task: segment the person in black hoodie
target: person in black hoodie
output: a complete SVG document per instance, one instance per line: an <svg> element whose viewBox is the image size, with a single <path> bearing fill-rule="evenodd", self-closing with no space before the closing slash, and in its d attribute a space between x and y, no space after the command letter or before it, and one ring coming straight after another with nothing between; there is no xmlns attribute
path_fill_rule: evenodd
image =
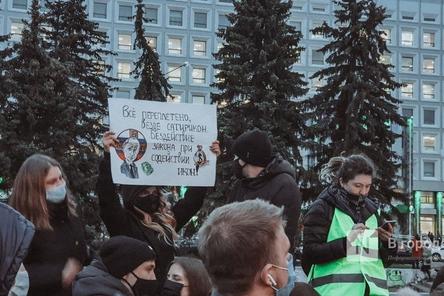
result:
<svg viewBox="0 0 444 296"><path fill-rule="evenodd" d="M147 186L123 185L121 191L123 199L123 207L120 202L116 186L112 181L110 162L110 147L115 147L120 144L113 132L109 131L104 134L103 141L105 152L99 167L99 174L96 186L97 194L99 198L100 215L111 236L124 235L144 241L153 247L157 257L155 273L161 288L167 276L168 268L174 257L174 240L177 236L176 231L180 230L197 212L201 208L207 189L203 187L189 187L184 198L171 208L168 208L166 200L161 195L159 187ZM214 142L211 149L216 155L220 154L218 142Z"/></svg>
<svg viewBox="0 0 444 296"><path fill-rule="evenodd" d="M272 145L266 132L257 129L245 132L234 141L231 152L235 155L233 166L234 173L237 179L232 190L227 197L228 202L241 201L259 198L267 201L279 207L283 206L284 210L284 217L287 221L285 231L290 241L290 253L294 253L294 246L297 235L298 223L301 205L301 195L295 179L295 169L279 155L273 155L272 150Z"/></svg>
<svg viewBox="0 0 444 296"><path fill-rule="evenodd" d="M367 233L370 238L377 237L378 253L372 262L377 262L381 258L384 265L372 265L373 270L379 270L380 274L385 275L384 267L387 263L388 255L396 255L397 245L391 238L393 231L392 225L388 224L383 228L384 222L379 213L377 204L368 196L375 172L374 164L365 155L352 155L347 157L334 157L321 169L321 180L331 183L318 197L311 206L304 218L304 241L302 263L303 270L309 277L309 281L321 295L334 295L333 290L337 293L343 293L353 295L368 295L370 289L367 280L361 279L363 287L362 294L358 292L360 282L347 281L343 282L340 277L336 278L335 268L348 268L348 274L352 270L350 266L357 263L351 259L349 251L353 251L357 245L358 238ZM340 284L340 288L334 286L329 290L328 286L336 284ZM342 234L347 232L347 228L351 228L348 235ZM328 276L320 274L334 272ZM383 280L379 280L380 285L384 286ZM352 290L346 290L349 284ZM377 292L370 295L382 295ZM333 282L328 282L328 279L333 279Z"/></svg>
<svg viewBox="0 0 444 296"><path fill-rule="evenodd" d="M152 248L145 242L132 238L124 236L115 236L105 242L100 250L99 258L93 261L90 265L85 267L81 272L77 274L73 287L73 296L90 296L101 295L124 296L157 296L158 283L154 274L155 264L155 254Z"/></svg>
<svg viewBox="0 0 444 296"><path fill-rule="evenodd" d="M9 204L35 225L36 231L30 247L29 252L23 263L28 274L30 283L28 295L44 295L48 296L55 295L71 295L71 286L75 276L86 262L87 258L87 252L83 228L76 213L73 198L67 189L66 178L59 163L52 158L41 154L34 154L25 160L19 170L14 182Z"/></svg>

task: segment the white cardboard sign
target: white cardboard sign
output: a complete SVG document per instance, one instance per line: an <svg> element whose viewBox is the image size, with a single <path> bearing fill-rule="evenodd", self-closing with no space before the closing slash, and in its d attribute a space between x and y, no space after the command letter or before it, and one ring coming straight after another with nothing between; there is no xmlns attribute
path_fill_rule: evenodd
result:
<svg viewBox="0 0 444 296"><path fill-rule="evenodd" d="M216 156L209 149L210 145L217 137L216 105L170 103L124 99L108 99L109 109L110 129L115 132L120 144L117 148L111 150L111 165L113 181L119 184L146 185L177 185L200 186L215 186Z"/></svg>

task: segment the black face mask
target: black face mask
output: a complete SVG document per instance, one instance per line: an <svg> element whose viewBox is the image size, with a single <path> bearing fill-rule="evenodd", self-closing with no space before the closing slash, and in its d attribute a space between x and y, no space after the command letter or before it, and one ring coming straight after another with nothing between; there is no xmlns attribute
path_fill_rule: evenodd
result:
<svg viewBox="0 0 444 296"><path fill-rule="evenodd" d="M137 296L150 296L157 295L157 291L159 286L159 284L157 280L147 280L139 278L139 277L132 272L131 272L137 279L135 283L132 287L133 293Z"/></svg>
<svg viewBox="0 0 444 296"><path fill-rule="evenodd" d="M161 198L156 194L148 194L150 195L142 196L138 196L134 198L133 205L140 209L141 210L149 214L153 214L159 211L161 204Z"/></svg>
<svg viewBox="0 0 444 296"><path fill-rule="evenodd" d="M180 283L175 282L168 280L166 280L161 293L161 296L180 296L182 288L184 287L184 285Z"/></svg>
<svg viewBox="0 0 444 296"><path fill-rule="evenodd" d="M234 175L237 177L235 178L241 179L245 178L243 174L243 168L245 167L246 163L242 166L239 162L239 159L235 159L233 162L233 167L232 167Z"/></svg>

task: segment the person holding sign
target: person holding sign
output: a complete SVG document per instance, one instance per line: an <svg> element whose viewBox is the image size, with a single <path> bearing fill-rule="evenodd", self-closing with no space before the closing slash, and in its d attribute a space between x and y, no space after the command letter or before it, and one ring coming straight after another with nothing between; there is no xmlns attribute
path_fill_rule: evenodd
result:
<svg viewBox="0 0 444 296"><path fill-rule="evenodd" d="M113 182L111 173L110 152L111 147L118 147L119 142L114 132L109 131L104 134L103 141L105 153L99 167L99 174L96 186L96 190L99 198L100 214L111 236L124 235L147 242L154 250L156 254L156 265L155 274L161 288L166 278L168 267L174 258L174 240L177 236L176 231L180 230L197 212L201 208L207 189L203 187L190 187L185 194L185 198L179 201L176 205L169 209L165 200L162 196L159 187L153 186L131 185L121 185L121 192L123 199L123 207L120 202L116 186ZM216 156L220 154L219 142L214 141L210 149Z"/></svg>

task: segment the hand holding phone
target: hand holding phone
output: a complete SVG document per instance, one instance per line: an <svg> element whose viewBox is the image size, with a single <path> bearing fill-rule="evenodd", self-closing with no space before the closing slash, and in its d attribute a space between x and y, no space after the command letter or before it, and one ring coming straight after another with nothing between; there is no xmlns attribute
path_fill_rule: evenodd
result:
<svg viewBox="0 0 444 296"><path fill-rule="evenodd" d="M388 230L390 229L389 225L391 225L393 229L394 225L398 222L395 220L385 220L383 224L382 223L381 228L385 229L383 230Z"/></svg>

